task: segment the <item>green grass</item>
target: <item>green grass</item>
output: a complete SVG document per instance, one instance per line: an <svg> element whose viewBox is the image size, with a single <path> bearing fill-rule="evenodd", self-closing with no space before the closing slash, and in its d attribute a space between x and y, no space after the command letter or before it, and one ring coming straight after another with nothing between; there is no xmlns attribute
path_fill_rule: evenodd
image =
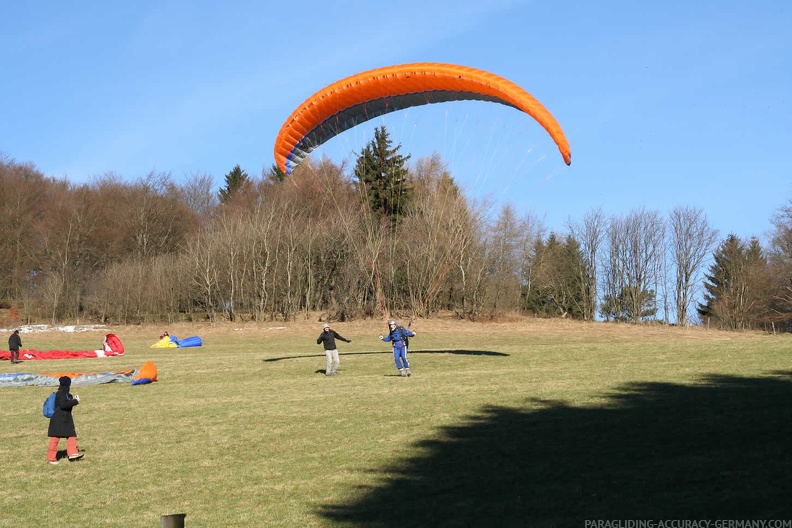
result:
<svg viewBox="0 0 792 528"><path fill-rule="evenodd" d="M726 333L701 330L526 320L501 324L419 321L410 356L413 377L398 377L388 346L377 339L381 322L338 323L336 329L353 343L340 343L341 375L324 377L324 353L314 342L322 327L314 323L178 328L177 336L202 335L203 348L151 350L161 328L116 328L128 351L120 358L28 362L19 366L27 372L96 372L137 367L152 359L159 369L159 381L150 385L113 384L72 388L83 400L74 412L83 461L50 466L45 462L47 420L41 416L41 405L51 387L0 388L0 485L0 526L157 527L162 514L185 513L188 528L242 526L583 526L584 519L707 519L792 518L787 493L792 460L792 337ZM23 335L25 348L79 350L99 348L101 333ZM2 361L0 373L18 370Z"/></svg>

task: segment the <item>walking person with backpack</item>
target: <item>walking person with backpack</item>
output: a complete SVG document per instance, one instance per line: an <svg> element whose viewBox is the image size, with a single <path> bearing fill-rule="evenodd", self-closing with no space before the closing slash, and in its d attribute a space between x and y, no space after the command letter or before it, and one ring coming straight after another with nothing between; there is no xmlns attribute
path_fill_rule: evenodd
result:
<svg viewBox="0 0 792 528"><path fill-rule="evenodd" d="M8 345L9 343L10 359L10 363L20 363L19 356L20 349L22 345L21 338L19 334L19 330L16 329L9 338Z"/></svg>
<svg viewBox="0 0 792 528"><path fill-rule="evenodd" d="M395 320L388 321L389 332L387 336L380 335L379 338L383 341L392 343L394 359L396 367L399 371L402 377L406 377L411 376L410 366L407 357L408 343L409 337L414 337L416 333L397 324Z"/></svg>
<svg viewBox="0 0 792 528"><path fill-rule="evenodd" d="M72 409L81 402L78 394L73 397L70 393L71 377L62 375L59 379L60 384L55 397L55 410L49 422L48 435L50 439L47 457L49 464L58 464L57 453L60 438L67 438L67 455L70 462L83 458L84 453L78 451L75 426L72 415Z"/></svg>
<svg viewBox="0 0 792 528"><path fill-rule="evenodd" d="M323 331L317 339L317 344L323 344L326 355L326 367L325 374L328 376L336 375L340 364L339 355L335 341L337 339L349 343L352 341L343 337L330 327L326 322L323 326Z"/></svg>

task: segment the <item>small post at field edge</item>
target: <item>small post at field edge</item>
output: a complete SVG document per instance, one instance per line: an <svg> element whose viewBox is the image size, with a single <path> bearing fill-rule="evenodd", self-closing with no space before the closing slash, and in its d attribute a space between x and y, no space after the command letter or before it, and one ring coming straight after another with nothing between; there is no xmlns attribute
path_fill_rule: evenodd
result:
<svg viewBox="0 0 792 528"><path fill-rule="evenodd" d="M179 514L170 514L161 516L161 528L184 528L184 521L186 514L181 513Z"/></svg>

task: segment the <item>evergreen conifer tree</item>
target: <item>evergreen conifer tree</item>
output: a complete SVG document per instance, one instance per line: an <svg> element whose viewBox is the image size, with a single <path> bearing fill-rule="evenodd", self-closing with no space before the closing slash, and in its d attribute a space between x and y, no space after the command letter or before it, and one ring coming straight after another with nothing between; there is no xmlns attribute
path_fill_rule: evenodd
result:
<svg viewBox="0 0 792 528"><path fill-rule="evenodd" d="M387 219L392 227L404 213L412 197L412 189L409 181L407 163L410 156L402 156L399 152L401 145L394 147L385 126L375 129L374 139L365 146L357 160L354 172L359 187L365 195L368 206L373 213L379 217Z"/></svg>
<svg viewBox="0 0 792 528"><path fill-rule="evenodd" d="M716 320L719 326L731 329L742 329L754 326L764 317L765 290L765 282L767 278L767 263L758 240L753 237L748 245L732 233L719 247L713 255L713 261L705 278L704 303L698 305L697 310L701 318L710 318Z"/></svg>
<svg viewBox="0 0 792 528"><path fill-rule="evenodd" d="M246 171L242 170L240 166L236 165L229 173L225 175L225 187L219 190L219 201L224 204L228 202L239 192L243 190L249 181L249 177Z"/></svg>

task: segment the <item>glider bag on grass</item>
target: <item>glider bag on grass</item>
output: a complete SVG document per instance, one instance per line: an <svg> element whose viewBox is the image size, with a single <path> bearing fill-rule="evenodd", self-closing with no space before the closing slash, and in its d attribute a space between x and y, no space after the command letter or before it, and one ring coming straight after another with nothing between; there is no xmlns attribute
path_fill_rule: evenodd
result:
<svg viewBox="0 0 792 528"><path fill-rule="evenodd" d="M202 339L197 336L193 336L179 340L176 336L170 335L164 335L159 341L151 346L151 348L181 348L202 346Z"/></svg>
<svg viewBox="0 0 792 528"><path fill-rule="evenodd" d="M114 334L106 334L101 350L79 351L57 350L44 351L30 350L20 350L20 360L48 360L78 358L113 357L123 355L125 351L124 346L119 337ZM0 360L10 360L10 351L0 351Z"/></svg>
<svg viewBox="0 0 792 528"><path fill-rule="evenodd" d="M151 383L157 380L157 369L153 362L147 360L143 365L136 373L132 381L132 385L139 385Z"/></svg>
<svg viewBox="0 0 792 528"><path fill-rule="evenodd" d="M177 348L178 344L172 340L171 336L165 334L159 341L151 346L151 348Z"/></svg>
<svg viewBox="0 0 792 528"><path fill-rule="evenodd" d="M103 344L104 357L123 355L125 351L124 345L123 344L118 336L114 334L107 334Z"/></svg>
<svg viewBox="0 0 792 528"><path fill-rule="evenodd" d="M202 339L197 336L193 336L179 340L172 336L172 339L175 339L179 348L191 347L202 346Z"/></svg>

